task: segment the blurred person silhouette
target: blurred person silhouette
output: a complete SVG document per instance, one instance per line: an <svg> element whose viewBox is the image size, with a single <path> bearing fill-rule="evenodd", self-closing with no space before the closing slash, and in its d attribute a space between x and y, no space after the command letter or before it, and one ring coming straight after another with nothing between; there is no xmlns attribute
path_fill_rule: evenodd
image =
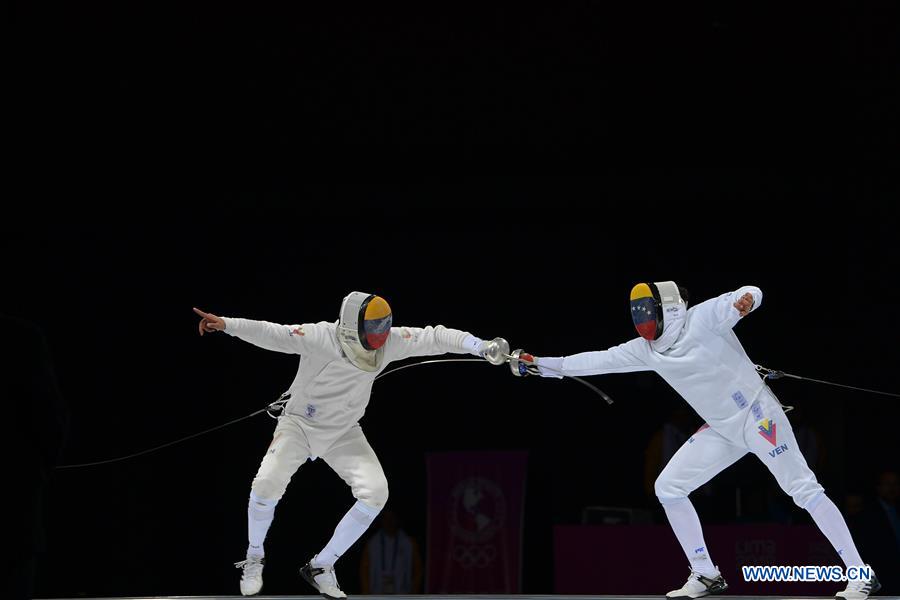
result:
<svg viewBox="0 0 900 600"><path fill-rule="evenodd" d="M848 521L851 517L855 517L861 513L862 513L865 508L865 499L864 495L855 490L848 493L845 498L845 513L848 517Z"/></svg>
<svg viewBox="0 0 900 600"><path fill-rule="evenodd" d="M393 510L383 510L380 516L381 527L370 538L365 546L360 565L361 594L414 594L421 593L423 577L422 559L417 542L402 529L397 515Z"/></svg>
<svg viewBox="0 0 900 600"><path fill-rule="evenodd" d="M882 580L883 592L887 595L900 595L900 476L896 469L886 469L879 472L876 479L874 499L856 508L857 512L850 517L850 525L859 540L859 546L870 556L873 565L885 565L878 574L883 574Z"/></svg>

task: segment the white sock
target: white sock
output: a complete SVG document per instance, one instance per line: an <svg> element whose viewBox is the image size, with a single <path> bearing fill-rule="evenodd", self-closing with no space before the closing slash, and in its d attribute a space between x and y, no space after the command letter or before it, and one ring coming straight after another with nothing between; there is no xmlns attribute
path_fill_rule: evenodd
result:
<svg viewBox="0 0 900 600"><path fill-rule="evenodd" d="M713 578L717 577L719 573L709 556L703 536L699 518L692 504L688 498L673 500L667 500L663 505L668 520L688 560L692 570L706 577Z"/></svg>
<svg viewBox="0 0 900 600"><path fill-rule="evenodd" d="M248 536L249 542L247 552L247 556L264 556L264 542L269 528L274 518L274 513L278 500L270 500L259 498L251 491L248 507Z"/></svg>
<svg viewBox="0 0 900 600"><path fill-rule="evenodd" d="M332 537L326 545L317 555L312 562L313 566L320 567L331 567L353 543L357 541L368 528L381 509L371 507L358 500L339 522Z"/></svg>
<svg viewBox="0 0 900 600"><path fill-rule="evenodd" d="M813 499L807 509L817 526L829 541L842 559L847 567L864 565L851 536L850 532L842 515L836 505L824 493Z"/></svg>

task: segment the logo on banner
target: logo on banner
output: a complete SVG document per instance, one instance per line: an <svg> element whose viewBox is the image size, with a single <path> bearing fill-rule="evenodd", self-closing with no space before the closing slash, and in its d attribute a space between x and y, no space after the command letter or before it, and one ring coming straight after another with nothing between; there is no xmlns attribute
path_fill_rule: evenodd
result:
<svg viewBox="0 0 900 600"><path fill-rule="evenodd" d="M498 485L491 481L481 477L472 477L459 482L451 492L451 500L450 531L455 541L452 550L453 559L464 569L489 567L495 560L498 552L492 541L506 519L506 510L504 494Z"/></svg>
<svg viewBox="0 0 900 600"><path fill-rule="evenodd" d="M494 562L497 552L495 545L465 545L461 544L453 547L452 554L454 560L459 563L463 569L480 568L486 568Z"/></svg>
<svg viewBox="0 0 900 600"><path fill-rule="evenodd" d="M759 430L759 434L775 447L776 445L776 423L771 419L766 418L760 421L758 428Z"/></svg>
<svg viewBox="0 0 900 600"><path fill-rule="evenodd" d="M748 539L741 541L735 542L735 558L738 565L771 565L776 564L777 549L778 545L776 539L766 538L761 538L757 539Z"/></svg>
<svg viewBox="0 0 900 600"><path fill-rule="evenodd" d="M472 477L459 482L451 492L452 507L450 529L454 536L470 543L481 543L489 541L503 524L506 511L504 495L501 489L493 482L481 477Z"/></svg>

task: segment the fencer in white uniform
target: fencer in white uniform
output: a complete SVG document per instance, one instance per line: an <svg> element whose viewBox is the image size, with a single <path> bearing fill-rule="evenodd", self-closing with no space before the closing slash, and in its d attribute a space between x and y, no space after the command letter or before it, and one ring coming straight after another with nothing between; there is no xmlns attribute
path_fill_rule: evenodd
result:
<svg viewBox="0 0 900 600"><path fill-rule="evenodd" d="M538 374L545 377L578 376L654 370L686 400L706 423L677 451L656 480L655 492L689 561L691 574L683 587L668 593L669 598L695 598L723 592L728 585L711 559L696 511L688 498L689 494L749 452L764 462L780 486L799 507L806 509L848 567L864 565L842 516L835 504L827 497L801 453L790 424L779 401L758 374L732 328L744 317L761 306L762 291L750 285L687 308L686 291L670 281L635 285L631 295L631 312L640 337L609 349L553 358L521 354L522 362L514 372L519 375ZM837 594L837 598L861 600L881 587L875 578L871 581L849 581L847 589Z"/></svg>
<svg viewBox="0 0 900 600"><path fill-rule="evenodd" d="M438 326L421 328L393 327L390 306L379 296L354 291L343 300L339 321L288 325L238 318L223 318L194 309L201 317L200 333L221 331L267 350L301 355L298 372L288 391L290 395L252 484L248 509L248 547L246 560L236 563L242 569L241 590L243 595L255 595L261 590L265 537L274 517L275 508L293 475L304 462L320 457L349 485L356 502L342 519L325 547L301 569L301 575L329 599L345 598L334 573L334 562L362 535L386 503L388 496L388 484L382 468L359 424L368 403L374 379L392 362L412 357L450 353L467 353L483 357L491 350L494 341L484 341L464 331Z"/></svg>

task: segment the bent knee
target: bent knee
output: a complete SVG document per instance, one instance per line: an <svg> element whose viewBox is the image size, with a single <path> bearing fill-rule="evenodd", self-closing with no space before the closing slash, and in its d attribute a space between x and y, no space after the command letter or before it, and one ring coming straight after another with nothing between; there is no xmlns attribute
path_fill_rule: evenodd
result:
<svg viewBox="0 0 900 600"><path fill-rule="evenodd" d="M277 501L281 499L286 489L286 484L276 479L270 477L254 478L251 488L252 493L256 498L267 501Z"/></svg>
<svg viewBox="0 0 900 600"><path fill-rule="evenodd" d="M811 511L825 496L823 487L817 481L813 480L812 482L806 481L791 486L788 492L795 504L799 507Z"/></svg>
<svg viewBox="0 0 900 600"><path fill-rule="evenodd" d="M386 478L382 476L366 483L356 490L354 496L360 501L373 508L379 509L383 508L388 499L389 493L388 484Z"/></svg>
<svg viewBox="0 0 900 600"><path fill-rule="evenodd" d="M686 498L693 490L675 482L669 478L663 473L656 480L654 484L654 492L661 504L669 504Z"/></svg>

